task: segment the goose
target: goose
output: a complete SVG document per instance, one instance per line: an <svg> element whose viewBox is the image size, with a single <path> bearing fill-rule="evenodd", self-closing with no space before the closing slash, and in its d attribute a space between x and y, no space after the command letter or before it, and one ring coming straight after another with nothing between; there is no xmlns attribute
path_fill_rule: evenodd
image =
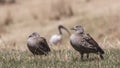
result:
<svg viewBox="0 0 120 68"><path fill-rule="evenodd" d="M70 34L70 33L67 28L66 29L63 25L59 25L58 28L59 33L57 34L52 35L49 41L51 45L57 45L61 43L62 41L62 37L63 33L62 33L61 29L63 29L68 32L69 36Z"/></svg>
<svg viewBox="0 0 120 68"><path fill-rule="evenodd" d="M27 42L27 46L30 51L31 51L33 55L47 55L48 53L49 51L50 53L50 49L47 42L45 38L40 36L37 32L34 32L30 35L29 36Z"/></svg>
<svg viewBox="0 0 120 68"><path fill-rule="evenodd" d="M99 54L100 58L103 59L105 58L101 55L105 53L104 52L103 50L98 44L90 35L91 34L86 34L84 31L83 27L80 25L77 26L73 26L75 27L71 28L71 30L75 30L76 32L71 35L70 38L70 43L74 49L78 51L81 55L81 60L83 60L83 55L86 54L87 54L87 58L89 58L89 53L94 53Z"/></svg>

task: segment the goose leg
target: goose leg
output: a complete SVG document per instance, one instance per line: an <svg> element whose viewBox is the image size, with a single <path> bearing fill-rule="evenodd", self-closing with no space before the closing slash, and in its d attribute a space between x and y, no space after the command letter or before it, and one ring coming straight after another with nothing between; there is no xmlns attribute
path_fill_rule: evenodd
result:
<svg viewBox="0 0 120 68"><path fill-rule="evenodd" d="M84 53L80 53L81 55L81 60L83 60L83 57Z"/></svg>
<svg viewBox="0 0 120 68"><path fill-rule="evenodd" d="M87 60L89 57L89 53L87 53Z"/></svg>
<svg viewBox="0 0 120 68"><path fill-rule="evenodd" d="M103 54L101 54L99 55L101 59L103 59L105 58L101 55Z"/></svg>

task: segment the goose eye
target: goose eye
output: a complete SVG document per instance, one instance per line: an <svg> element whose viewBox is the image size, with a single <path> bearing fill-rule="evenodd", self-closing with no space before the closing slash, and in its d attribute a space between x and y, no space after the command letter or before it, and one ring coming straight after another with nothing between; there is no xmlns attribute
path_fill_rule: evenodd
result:
<svg viewBox="0 0 120 68"><path fill-rule="evenodd" d="M79 26L76 26L77 29Z"/></svg>
<svg viewBox="0 0 120 68"><path fill-rule="evenodd" d="M81 26L76 26L76 28L81 28Z"/></svg>

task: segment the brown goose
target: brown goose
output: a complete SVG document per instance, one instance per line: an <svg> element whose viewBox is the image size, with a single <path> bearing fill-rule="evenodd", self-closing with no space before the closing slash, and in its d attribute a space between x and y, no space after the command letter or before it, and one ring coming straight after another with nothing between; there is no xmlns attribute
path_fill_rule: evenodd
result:
<svg viewBox="0 0 120 68"><path fill-rule="evenodd" d="M49 51L50 53L50 49L45 38L44 37L40 37L40 35L38 33L34 32L29 36L29 37L27 41L27 45L29 50L34 54L32 55L47 55L48 53Z"/></svg>
<svg viewBox="0 0 120 68"><path fill-rule="evenodd" d="M104 52L103 50L97 43L89 34L86 34L85 35L84 30L82 26L76 26L73 28L70 29L77 31L76 32L72 34L70 38L70 42L73 48L78 51L81 55L81 60L83 60L83 56L86 52L87 55L87 58L89 58L89 53L94 53L99 54L99 55L101 59L105 58L101 55L105 53Z"/></svg>

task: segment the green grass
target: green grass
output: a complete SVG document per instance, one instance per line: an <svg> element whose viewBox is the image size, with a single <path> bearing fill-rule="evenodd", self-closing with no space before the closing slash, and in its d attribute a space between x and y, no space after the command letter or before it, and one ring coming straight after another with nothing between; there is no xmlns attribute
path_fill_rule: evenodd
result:
<svg viewBox="0 0 120 68"><path fill-rule="evenodd" d="M47 56L33 56L30 52L26 51L25 52L13 51L1 51L0 54L0 68L120 68L120 50L116 49L113 49L109 50L105 50L104 59L105 60L98 59L97 55L93 54L90 54L90 58L84 61L81 61L80 58L79 53L73 50L52 50L52 52Z"/></svg>

